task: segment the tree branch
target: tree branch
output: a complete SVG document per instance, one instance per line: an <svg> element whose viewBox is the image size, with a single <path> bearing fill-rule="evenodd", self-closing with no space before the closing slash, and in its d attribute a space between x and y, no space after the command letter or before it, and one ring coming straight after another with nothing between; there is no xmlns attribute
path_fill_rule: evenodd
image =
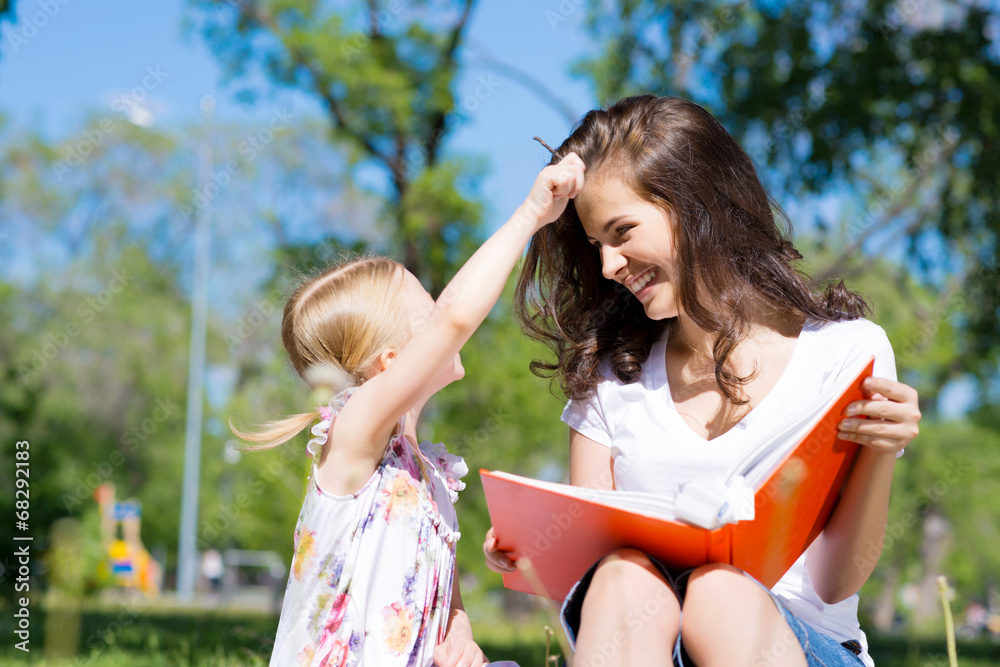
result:
<svg viewBox="0 0 1000 667"><path fill-rule="evenodd" d="M377 0L369 0L368 2L371 30L371 39L377 39L382 36L380 30L378 22L378 15Z"/></svg>
<svg viewBox="0 0 1000 667"><path fill-rule="evenodd" d="M452 71L455 64L455 57L464 32L467 27L476 0L466 0L461 16L451 31L447 45L441 56L438 71ZM434 113L429 120L429 134L426 140L425 149L428 165L435 164L437 153L440 147L443 136L447 113L440 110Z"/></svg>
<svg viewBox="0 0 1000 667"><path fill-rule="evenodd" d="M530 74L513 66L503 62L489 54L481 44L475 44L476 55L483 64L507 76L537 96L554 110L565 118L569 125L573 125L579 120L580 116L569 104L551 92L548 86Z"/></svg>
<svg viewBox="0 0 1000 667"><path fill-rule="evenodd" d="M323 72L312 62L310 57L300 49L282 40L273 16L266 10L260 10L245 2L239 2L237 8L244 20L258 25L268 30L287 50L294 67L300 67L308 72L314 81L316 92L320 95L332 118L336 127L342 132L363 146L368 153L392 169L390 157L382 154L362 131L351 126L339 101L332 95L330 82Z"/></svg>
<svg viewBox="0 0 1000 667"><path fill-rule="evenodd" d="M929 175L935 172L937 168L949 163L957 148L959 142L955 142L938 156L934 163L910 181L906 189L896 197L892 204L877 221L867 227L850 242L827 269L821 273L821 279L828 279L835 275L852 274L845 267L859 253L867 239L905 211L926 181ZM914 220L890 240L913 233L923 226L924 220L920 214L922 207Z"/></svg>

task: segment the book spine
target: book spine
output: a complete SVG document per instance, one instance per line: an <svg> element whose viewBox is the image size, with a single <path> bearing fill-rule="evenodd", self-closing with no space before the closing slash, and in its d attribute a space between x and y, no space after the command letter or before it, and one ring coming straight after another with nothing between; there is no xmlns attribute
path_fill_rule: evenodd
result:
<svg viewBox="0 0 1000 667"><path fill-rule="evenodd" d="M729 524L714 530L706 531L707 548L706 559L706 563L721 563L732 564L732 526Z"/></svg>

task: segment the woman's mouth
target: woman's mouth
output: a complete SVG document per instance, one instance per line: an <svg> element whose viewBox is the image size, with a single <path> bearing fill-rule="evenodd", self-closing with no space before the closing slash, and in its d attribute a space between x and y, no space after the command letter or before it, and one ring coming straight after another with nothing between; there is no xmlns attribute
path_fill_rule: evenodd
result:
<svg viewBox="0 0 1000 667"><path fill-rule="evenodd" d="M658 274L656 268L645 271L641 274L628 285L631 292L641 301L650 293L652 283Z"/></svg>

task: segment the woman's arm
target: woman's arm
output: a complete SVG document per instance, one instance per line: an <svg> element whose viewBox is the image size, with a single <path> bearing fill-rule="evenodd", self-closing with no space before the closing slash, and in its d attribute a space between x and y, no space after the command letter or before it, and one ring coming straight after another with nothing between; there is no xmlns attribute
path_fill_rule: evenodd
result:
<svg viewBox="0 0 1000 667"><path fill-rule="evenodd" d="M897 453L916 437L921 416L917 404L917 392L907 385L883 378L868 378L863 388L873 396L869 399L852 403L847 410L848 417L841 422L839 437L859 443L862 447L838 504L824 529L807 551L806 563L810 581L822 601L828 604L839 602L856 593L870 576L881 555L887 523L889 495ZM869 419L858 419L854 416L865 416Z"/></svg>
<svg viewBox="0 0 1000 667"><path fill-rule="evenodd" d="M600 489L614 489L613 460L610 454L610 448L591 439L570 428L570 485Z"/></svg>
<svg viewBox="0 0 1000 667"><path fill-rule="evenodd" d="M486 661L484 654L474 640L470 620L464 609L459 587L458 575L456 570L453 580L451 608L445 638L443 642L435 647L433 654L434 665L438 667L481 667Z"/></svg>

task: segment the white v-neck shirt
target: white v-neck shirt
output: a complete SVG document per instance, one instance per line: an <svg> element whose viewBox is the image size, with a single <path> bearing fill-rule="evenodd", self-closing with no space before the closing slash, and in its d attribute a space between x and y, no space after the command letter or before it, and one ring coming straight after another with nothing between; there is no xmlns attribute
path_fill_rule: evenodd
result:
<svg viewBox="0 0 1000 667"><path fill-rule="evenodd" d="M802 329L789 362L772 390L734 428L708 441L693 431L676 410L667 380L665 361L666 335L654 344L637 383L625 384L615 377L606 361L602 366L602 379L591 399L568 402L561 419L579 433L611 449L616 489L660 493L676 492L686 482L720 476L744 455L751 443L758 442L790 415L797 415L811 408L825 391L848 380L845 373L856 372L862 362L874 354L874 376L896 380L894 355L886 334L879 326L865 319L828 323L809 320ZM797 617L840 642L856 638L864 648L860 657L870 667L874 664L867 652L867 640L857 621L858 595L830 606L823 603L808 580L804 554L772 589Z"/></svg>

